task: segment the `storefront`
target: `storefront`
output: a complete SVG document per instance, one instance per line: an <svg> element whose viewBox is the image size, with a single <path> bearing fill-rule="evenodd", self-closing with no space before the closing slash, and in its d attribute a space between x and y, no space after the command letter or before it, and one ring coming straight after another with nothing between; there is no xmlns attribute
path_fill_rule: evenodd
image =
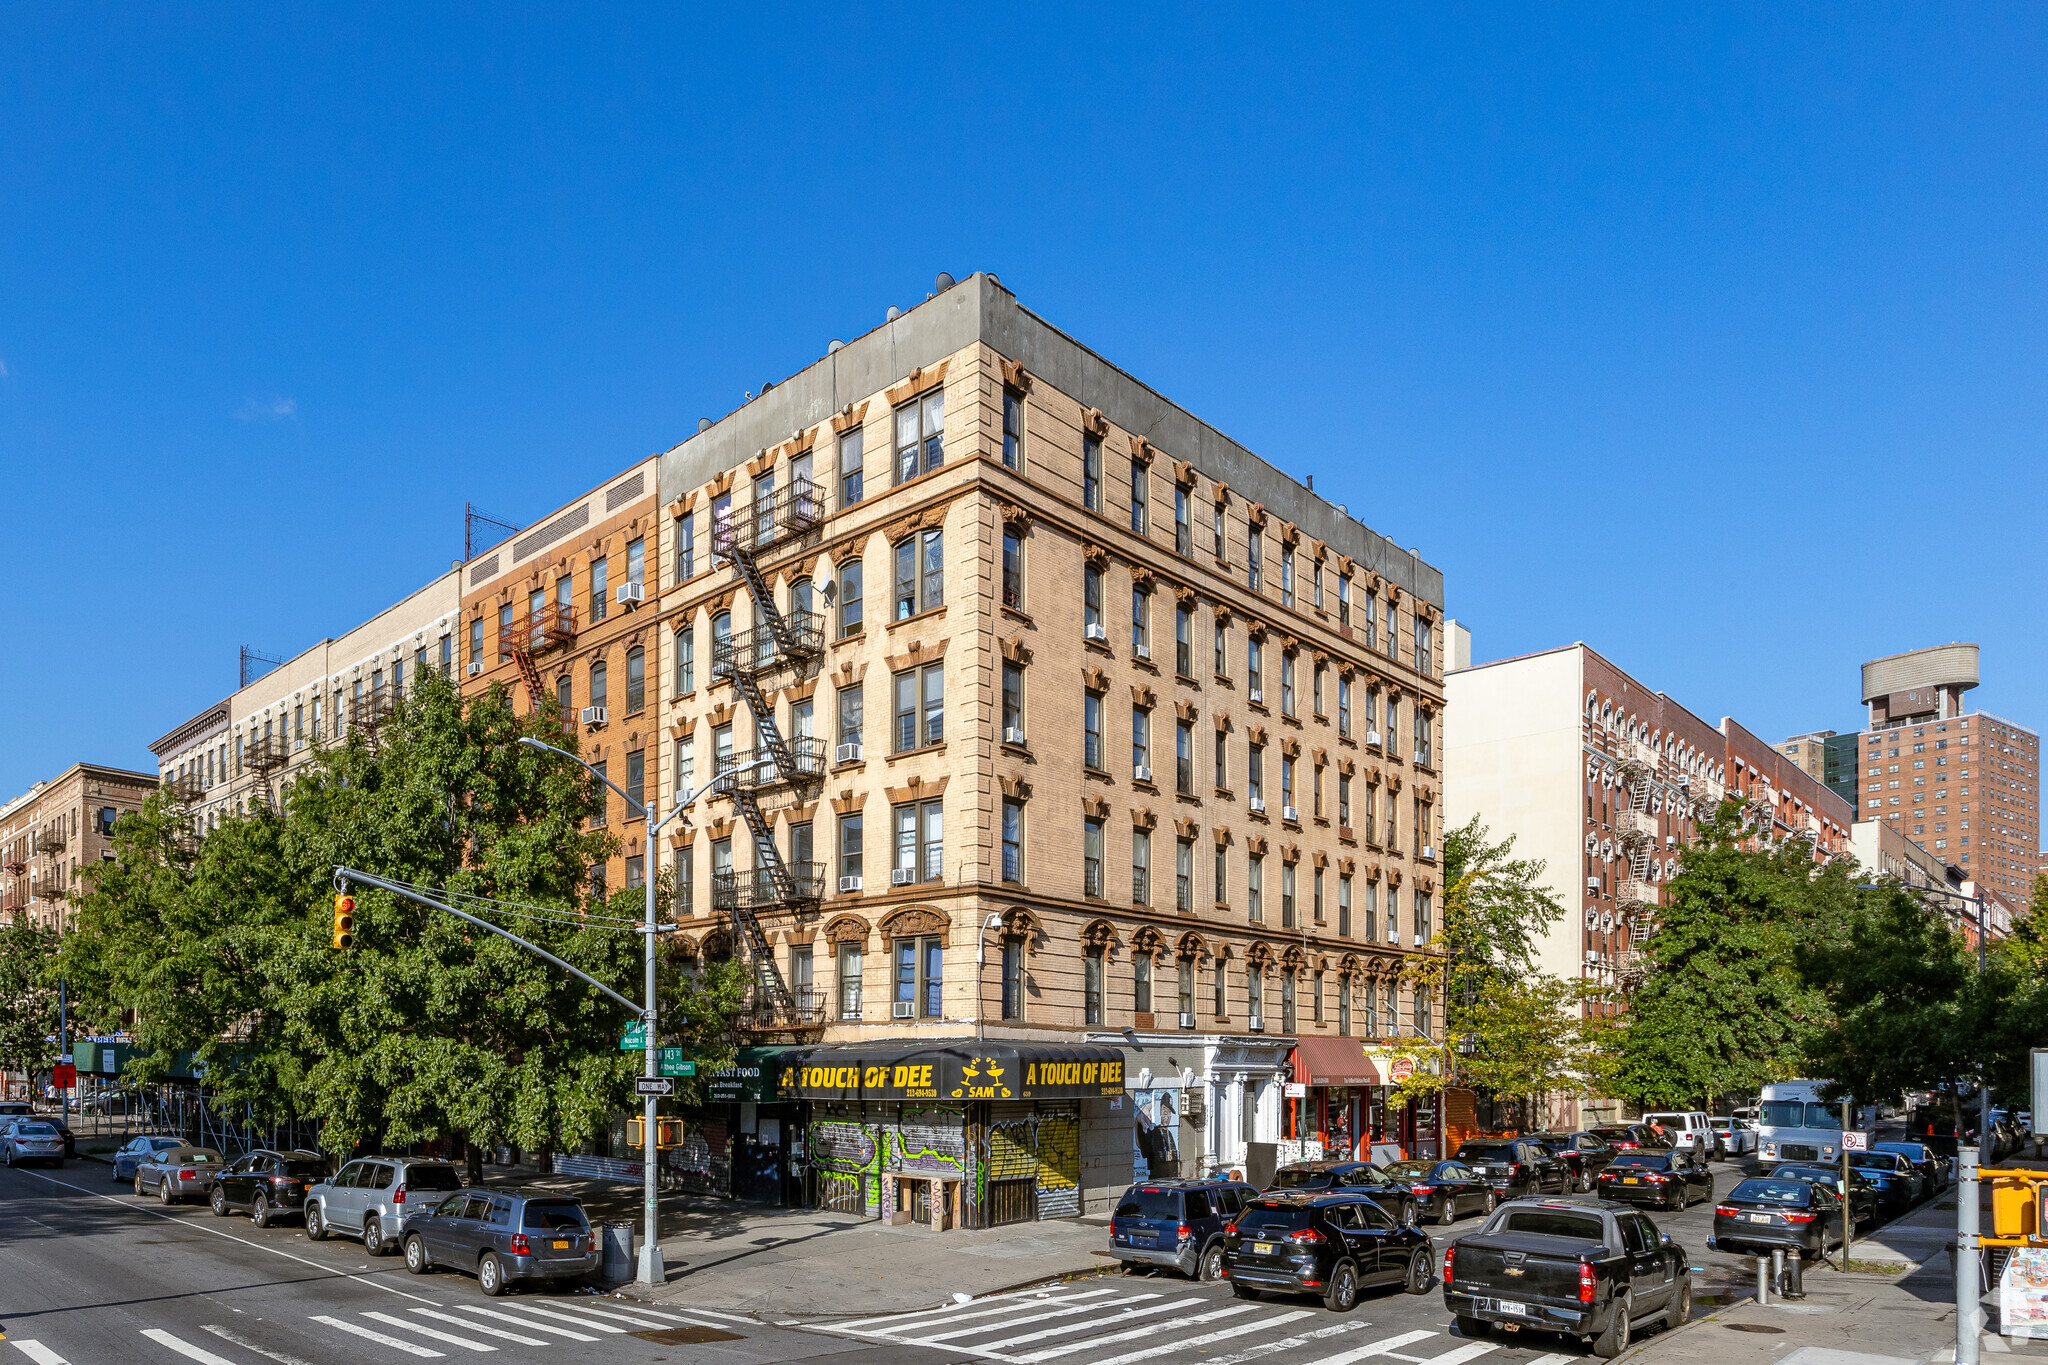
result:
<svg viewBox="0 0 2048 1365"><path fill-rule="evenodd" d="M772 1047L741 1047L732 1066L706 1075L706 1104L700 1126L686 1136L682 1145L668 1152L668 1162L688 1188L756 1204L797 1205L805 1202L801 1137L802 1105L781 1095L775 1083L778 1058L792 1048Z"/></svg>
<svg viewBox="0 0 2048 1365"><path fill-rule="evenodd" d="M1368 1159L1372 1096L1384 1092L1384 1081L1377 1067L1365 1055L1360 1040L1346 1037L1312 1037L1299 1039L1290 1060L1293 1079L1287 1083L1282 1160L1343 1159Z"/></svg>
<svg viewBox="0 0 2048 1365"><path fill-rule="evenodd" d="M1410 1159L1435 1160L1442 1155L1441 1099L1436 1093L1417 1097L1404 1106L1393 1103L1400 1082L1412 1073L1413 1062L1407 1058L1389 1058L1383 1055L1365 1059L1377 1071L1384 1067L1387 1083L1364 1086L1356 1096L1359 1120L1358 1137L1361 1158L1379 1161Z"/></svg>

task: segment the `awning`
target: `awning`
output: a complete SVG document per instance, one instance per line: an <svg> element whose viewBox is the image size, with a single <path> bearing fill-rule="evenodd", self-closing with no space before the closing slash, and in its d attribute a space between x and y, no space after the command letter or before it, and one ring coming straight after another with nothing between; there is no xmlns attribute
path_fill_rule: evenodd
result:
<svg viewBox="0 0 2048 1365"><path fill-rule="evenodd" d="M948 1040L922 1044L908 1040L791 1049L777 1060L777 1088L782 1098L862 1100L936 1099L989 1100L1110 1097L1124 1094L1124 1057L1119 1050L1106 1047Z"/></svg>
<svg viewBox="0 0 2048 1365"><path fill-rule="evenodd" d="M777 1064L782 1055L799 1049L786 1046L752 1046L739 1048L733 1066L706 1074L706 1099L713 1102L773 1102L779 1098L775 1084Z"/></svg>
<svg viewBox="0 0 2048 1365"><path fill-rule="evenodd" d="M1311 1086L1377 1086L1385 1084L1376 1066L1364 1054L1362 1043L1358 1039L1338 1037L1304 1037L1297 1041L1294 1061L1295 1079Z"/></svg>

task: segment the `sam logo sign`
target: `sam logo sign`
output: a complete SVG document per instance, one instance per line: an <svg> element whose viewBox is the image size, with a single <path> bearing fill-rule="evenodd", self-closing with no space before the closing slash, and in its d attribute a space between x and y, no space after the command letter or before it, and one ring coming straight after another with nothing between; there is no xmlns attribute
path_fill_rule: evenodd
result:
<svg viewBox="0 0 2048 1365"><path fill-rule="evenodd" d="M1012 1091L1003 1076L1008 1068L997 1059L985 1057L973 1057L963 1065L960 1080L949 1093L952 1098L971 1099L1006 1099L1012 1097Z"/></svg>

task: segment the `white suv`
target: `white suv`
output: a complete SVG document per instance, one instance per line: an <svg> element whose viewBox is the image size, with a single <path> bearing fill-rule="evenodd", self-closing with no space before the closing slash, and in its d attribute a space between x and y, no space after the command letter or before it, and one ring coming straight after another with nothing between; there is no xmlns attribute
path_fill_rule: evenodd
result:
<svg viewBox="0 0 2048 1365"><path fill-rule="evenodd" d="M1675 1150L1690 1152L1704 1159L1718 1154L1719 1143L1706 1114L1696 1111L1645 1114L1640 1121L1644 1124L1659 1124Z"/></svg>

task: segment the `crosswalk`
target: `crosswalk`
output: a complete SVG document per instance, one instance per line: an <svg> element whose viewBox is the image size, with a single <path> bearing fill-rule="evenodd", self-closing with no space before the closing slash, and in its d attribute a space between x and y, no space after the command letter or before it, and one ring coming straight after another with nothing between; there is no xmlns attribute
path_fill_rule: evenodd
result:
<svg viewBox="0 0 2048 1365"><path fill-rule="evenodd" d="M311 1365L286 1347L298 1344L316 1360L336 1360L345 1349L353 1361L376 1356L378 1347L393 1360L463 1358L533 1347L560 1347L565 1341L592 1344L636 1334L680 1328L727 1329L752 1322L734 1315L693 1308L659 1308L599 1298L528 1298L511 1296L480 1302L456 1299L443 1303L307 1315L304 1343L256 1342L245 1327L239 1330L220 1324L202 1324L205 1341L189 1339L163 1327L140 1328L140 1337L164 1351L166 1365L182 1360L209 1365ZM33 1365L74 1365L69 1358L41 1340L22 1338L6 1342Z"/></svg>
<svg viewBox="0 0 2048 1365"><path fill-rule="evenodd" d="M1085 1282L1065 1288L980 1299L917 1313L894 1314L812 1326L816 1330L870 1343L930 1348L1007 1365L1139 1365L1143 1362L1201 1359L1204 1365L1241 1365L1258 1360L1274 1365L1360 1365L1402 1361L1402 1365L1464 1365L1488 1356L1487 1365L1566 1365L1578 1356L1536 1353L1505 1339L1467 1341L1431 1327L1400 1330L1374 1320L1373 1301L1362 1302L1355 1313L1339 1317L1306 1302L1243 1301L1191 1284L1153 1291L1122 1287L1087 1287ZM1412 1319L1413 1312L1386 1315ZM1413 1302L1399 1297L1387 1305Z"/></svg>

